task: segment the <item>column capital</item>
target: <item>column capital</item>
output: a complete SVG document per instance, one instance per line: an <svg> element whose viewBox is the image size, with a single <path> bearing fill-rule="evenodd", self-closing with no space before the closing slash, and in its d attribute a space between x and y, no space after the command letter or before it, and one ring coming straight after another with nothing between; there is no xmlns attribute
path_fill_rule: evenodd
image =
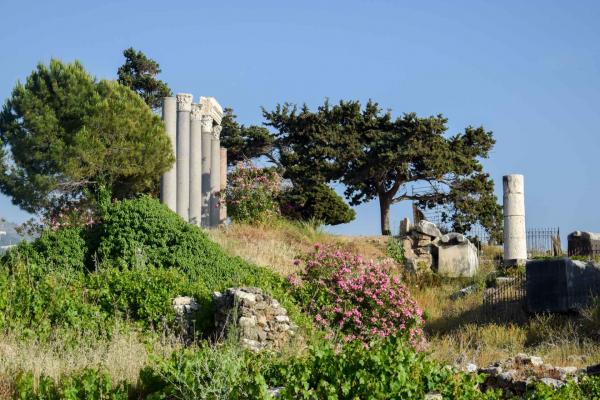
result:
<svg viewBox="0 0 600 400"><path fill-rule="evenodd" d="M202 130L205 131L209 132L212 130L213 124L213 118L209 115L205 115L205 114L201 116L201 118Z"/></svg>
<svg viewBox="0 0 600 400"><path fill-rule="evenodd" d="M203 114L210 115L217 124L220 124L223 116L223 110L221 106L214 97L201 97L199 103L202 107Z"/></svg>
<svg viewBox="0 0 600 400"><path fill-rule="evenodd" d="M222 129L221 125L214 125L212 129L212 135L214 139L220 139L220 134Z"/></svg>
<svg viewBox="0 0 600 400"><path fill-rule="evenodd" d="M191 104L191 119L197 121L202 119L202 112L201 105L199 104Z"/></svg>
<svg viewBox="0 0 600 400"><path fill-rule="evenodd" d="M192 108L193 95L188 93L179 93L176 95L177 103L177 111L185 111L190 112Z"/></svg>

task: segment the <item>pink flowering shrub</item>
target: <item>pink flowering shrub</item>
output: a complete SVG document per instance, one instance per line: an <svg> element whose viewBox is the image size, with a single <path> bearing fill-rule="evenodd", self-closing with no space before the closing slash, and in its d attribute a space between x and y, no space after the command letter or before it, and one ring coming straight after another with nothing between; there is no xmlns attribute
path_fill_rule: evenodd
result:
<svg viewBox="0 0 600 400"><path fill-rule="evenodd" d="M344 341L359 340L368 343L372 337L386 337L391 335L405 334L410 343L417 349L423 348L425 344L424 334L422 328L424 321L422 311L412 298L408 290L401 282L399 277L390 275L385 265L365 260L361 257L335 248L317 245L314 251L296 263L304 263L303 273L287 278L295 294L308 312L314 315L317 323L330 330L329 337L333 337L338 331Z"/></svg>
<svg viewBox="0 0 600 400"><path fill-rule="evenodd" d="M278 203L277 199L280 191L281 183L281 177L274 169L256 167L251 161L246 161L237 163L235 170L229 175L226 193L226 202L229 216L233 222L253 222L263 220L270 215L278 213Z"/></svg>

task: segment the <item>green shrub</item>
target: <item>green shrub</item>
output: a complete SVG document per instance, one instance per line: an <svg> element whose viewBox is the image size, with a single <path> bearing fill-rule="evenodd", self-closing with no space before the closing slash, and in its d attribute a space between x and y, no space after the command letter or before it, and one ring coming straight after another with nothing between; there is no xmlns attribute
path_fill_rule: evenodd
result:
<svg viewBox="0 0 600 400"><path fill-rule="evenodd" d="M459 373L430 360L424 353L416 353L402 337L392 336L382 340L375 341L367 348L360 342L350 342L340 349L326 343L311 348L307 358L298 360L280 368L281 382L286 384L282 394L282 399L422 399L426 394L432 392L440 393L444 399L500 399L498 392L481 393L475 385L482 380L478 376Z"/></svg>
<svg viewBox="0 0 600 400"><path fill-rule="evenodd" d="M260 365L257 361L258 357L235 345L228 344L217 347L205 344L198 350L185 350L174 353L169 360L158 360L153 367L148 367L140 373L140 380L142 384L141 391L148 395L149 399L169 398L186 399L221 399L225 400L242 399L267 399L267 385L263 376L260 371Z"/></svg>
<svg viewBox="0 0 600 400"><path fill-rule="evenodd" d="M388 239L387 248L387 255L394 260L397 264L404 264L406 260L404 253L404 248L400 239L392 236Z"/></svg>
<svg viewBox="0 0 600 400"><path fill-rule="evenodd" d="M86 369L72 375L62 377L57 381L51 378L43 376L40 378L39 383L35 386L33 377L31 373L19 375L16 380L14 398L20 400L127 400L129 389L127 385L122 383L114 387L109 375L105 373L101 373L95 369Z"/></svg>
<svg viewBox="0 0 600 400"><path fill-rule="evenodd" d="M20 261L11 265L10 269L6 268L0 269L0 327L20 330L25 335L35 335L39 337L44 337L50 334L52 327L64 327L95 332L103 332L107 317L98 306L88 301L86 293L86 277L85 272L66 268L45 268L35 262L25 263Z"/></svg>
<svg viewBox="0 0 600 400"><path fill-rule="evenodd" d="M165 325L170 326L174 319L175 314L172 308L172 298L177 295L190 295L203 298L207 297L207 289L200 285L193 286L182 273L175 269L165 269L147 266L131 269L121 270L114 268L103 268L89 276L88 280L89 298L101 308L107 315L117 315L141 322L150 327L159 328Z"/></svg>

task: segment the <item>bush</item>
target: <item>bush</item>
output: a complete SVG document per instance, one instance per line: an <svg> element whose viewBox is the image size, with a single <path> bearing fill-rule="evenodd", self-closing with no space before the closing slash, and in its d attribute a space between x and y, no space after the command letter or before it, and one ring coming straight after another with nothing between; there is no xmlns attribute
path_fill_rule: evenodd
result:
<svg viewBox="0 0 600 400"><path fill-rule="evenodd" d="M155 199L145 196L137 199L120 201L105 206L99 224L86 228L61 228L55 232L47 231L36 241L30 244L22 244L2 257L0 273L0 327L23 327L35 329L36 334L45 335L54 327L62 326L98 332L108 331L108 322L116 316L138 321L145 327L158 327L173 321L174 313L171 307L171 300L178 295L192 295L201 305L202 314L196 327L198 333L208 332L212 325L212 292L235 286L258 286L280 300L291 313L302 319L286 291L287 284L284 279L266 269L246 262L240 258L229 256L200 229L187 223Z"/></svg>
<svg viewBox="0 0 600 400"><path fill-rule="evenodd" d="M242 399L252 400L269 398L267 394L267 385L263 376L260 371L260 363L257 363L257 356L250 354L240 347L228 344L218 347L205 344L197 351L185 350L173 353L170 359L157 361L155 365L144 370L140 374L142 386L141 391L149 394L149 398L206 399L221 399L225 400Z"/></svg>
<svg viewBox="0 0 600 400"><path fill-rule="evenodd" d="M34 386L34 380L32 374L22 374L17 377L15 392L13 398L21 400L57 400L61 399L68 400L127 400L129 388L126 384L122 383L114 387L108 374L102 373L95 369L87 369L69 376L64 376L56 381L51 378L42 376L38 384Z"/></svg>
<svg viewBox="0 0 600 400"><path fill-rule="evenodd" d="M391 258L397 263L403 265L406 260L404 252L404 248L400 239L392 236L388 239L387 248L387 255Z"/></svg>
<svg viewBox="0 0 600 400"><path fill-rule="evenodd" d="M359 256L329 247L317 245L316 250L304 258L305 267L300 277L292 276L288 279L295 288L295 294L308 312L315 316L315 320L323 326L333 330L339 329L346 341L356 339L368 342L371 337L385 337L395 332L405 333L414 347L421 348L425 342L422 327L423 323L422 312L398 277L392 277L384 265L364 260Z"/></svg>
<svg viewBox="0 0 600 400"><path fill-rule="evenodd" d="M277 200L280 190L281 178L275 170L270 168L258 168L250 161L238 162L235 170L229 174L226 192L226 199L228 214L232 221L237 222L245 222L249 223L254 222L261 221L278 212L278 204Z"/></svg>
<svg viewBox="0 0 600 400"><path fill-rule="evenodd" d="M315 220L326 225L336 225L351 222L355 217L355 211L347 205L344 201L335 191L325 184L318 184L308 189L295 186L281 193L280 198L280 207L282 215L291 219L306 221Z"/></svg>
<svg viewBox="0 0 600 400"><path fill-rule="evenodd" d="M481 393L475 386L482 380L476 375L469 375L456 372L449 367L443 367L427 358L425 354L416 352L400 337L394 335L387 338L371 342L368 348L356 341L346 344L340 349L328 344L312 347L307 358L297 360L289 365L282 366L279 372L285 385L281 398L286 399L415 399L423 399L428 392L439 392L445 399L500 399L498 392Z"/></svg>

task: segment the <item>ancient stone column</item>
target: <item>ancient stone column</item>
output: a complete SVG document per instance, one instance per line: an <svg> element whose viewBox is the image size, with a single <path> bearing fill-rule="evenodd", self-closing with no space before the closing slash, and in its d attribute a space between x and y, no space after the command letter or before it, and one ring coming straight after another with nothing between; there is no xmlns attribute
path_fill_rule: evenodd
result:
<svg viewBox="0 0 600 400"><path fill-rule="evenodd" d="M192 104L190 134L190 157L189 185L190 189L189 204L189 219L190 223L200 226L202 213L202 146L201 142L202 130L202 120L201 106L198 104Z"/></svg>
<svg viewBox="0 0 600 400"><path fill-rule="evenodd" d="M526 230L525 223L524 183L524 176L518 175L508 175L503 177L503 196L504 218L504 261L506 265L519 265L524 264L527 258Z"/></svg>
<svg viewBox="0 0 600 400"><path fill-rule="evenodd" d="M211 144L211 158L210 162L211 166L210 181L210 226L215 227L219 225L220 221L219 199L221 178L220 145L220 138L221 126L216 124L213 128L213 132Z"/></svg>
<svg viewBox="0 0 600 400"><path fill-rule="evenodd" d="M220 213L219 224L225 224L227 217L227 210L225 202L225 197L227 182L227 149L221 146L220 151L220 188L221 196L220 209Z"/></svg>
<svg viewBox="0 0 600 400"><path fill-rule="evenodd" d="M162 175L161 182L161 202L174 212L177 212L177 182L176 161L170 170L169 170ZM165 125L166 133L170 141L173 154L176 157L176 138L177 124L176 97L163 97L162 114L162 118Z"/></svg>
<svg viewBox="0 0 600 400"><path fill-rule="evenodd" d="M210 162L211 158L211 148L213 119L208 115L202 115L202 142L201 149L202 147L201 160L202 179L201 194L201 210L202 220L201 225L204 227L209 227L210 223L210 216L209 212L210 208L209 202L210 198L210 178L211 166Z"/></svg>
<svg viewBox="0 0 600 400"><path fill-rule="evenodd" d="M189 161L190 149L190 116L193 97L191 94L181 93L176 95L177 101L177 149L176 153L177 163L177 212L185 221L189 221L189 203L190 199L189 184L189 177L190 165Z"/></svg>

